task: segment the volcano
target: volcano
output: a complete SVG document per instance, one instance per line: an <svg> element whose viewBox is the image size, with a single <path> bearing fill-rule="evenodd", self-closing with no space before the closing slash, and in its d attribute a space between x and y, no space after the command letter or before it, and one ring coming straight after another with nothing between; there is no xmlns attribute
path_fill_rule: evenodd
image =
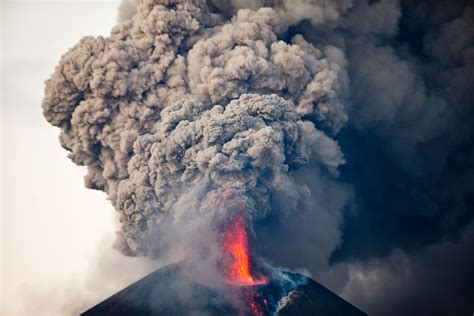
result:
<svg viewBox="0 0 474 316"><path fill-rule="evenodd" d="M178 263L166 266L155 271L125 288L102 302L81 314L85 316L110 315L135 315L139 316L154 315L299 315L362 316L366 314L312 279L297 273L281 270L277 270L266 284L247 286L228 286L224 288L218 288L190 281L186 275L187 264Z"/></svg>

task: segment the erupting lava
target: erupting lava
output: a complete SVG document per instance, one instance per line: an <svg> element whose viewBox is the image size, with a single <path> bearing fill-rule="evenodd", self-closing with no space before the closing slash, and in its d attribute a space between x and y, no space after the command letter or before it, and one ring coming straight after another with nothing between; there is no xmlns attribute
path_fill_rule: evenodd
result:
<svg viewBox="0 0 474 316"><path fill-rule="evenodd" d="M265 285L268 281L265 277L259 278L255 278L252 273L249 252L249 244L244 217L239 215L227 226L224 233L223 246L225 252L231 255L229 261L224 269L224 274L229 284L243 286L240 296L249 303L249 306L255 316L263 316L265 311L268 311L267 300L258 293L252 288L247 288L247 286Z"/></svg>
<svg viewBox="0 0 474 316"><path fill-rule="evenodd" d="M224 270L224 273L229 284L246 286L257 285L268 283L265 278L259 279L255 279L252 274L250 263L248 238L244 218L241 214L235 218L225 230L223 244L224 251L231 255L230 261Z"/></svg>

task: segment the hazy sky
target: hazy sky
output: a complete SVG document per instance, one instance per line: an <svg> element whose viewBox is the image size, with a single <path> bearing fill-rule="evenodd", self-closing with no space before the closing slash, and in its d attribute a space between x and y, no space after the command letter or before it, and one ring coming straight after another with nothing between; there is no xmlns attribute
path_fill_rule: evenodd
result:
<svg viewBox="0 0 474 316"><path fill-rule="evenodd" d="M1 16L1 167L1 236L2 240L1 265L2 315L20 315L28 313L28 309L50 315L62 308L60 298L53 304L45 298L56 290L64 296L73 294L64 291L78 292L93 286L86 271L95 270L100 276L100 265L96 260L121 260L111 247L115 228L115 212L103 193L84 188L82 178L86 170L76 166L66 158L67 152L60 147L57 138L59 130L49 125L42 116L41 104L44 82L53 71L61 55L84 35L106 35L114 24L118 1L2 1ZM106 252L107 259L99 259L98 252ZM110 289L102 293L110 293Z"/></svg>

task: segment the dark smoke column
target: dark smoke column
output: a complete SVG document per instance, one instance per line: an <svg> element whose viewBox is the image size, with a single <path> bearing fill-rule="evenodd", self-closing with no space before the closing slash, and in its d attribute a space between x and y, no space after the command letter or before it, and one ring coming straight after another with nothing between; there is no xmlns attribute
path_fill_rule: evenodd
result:
<svg viewBox="0 0 474 316"><path fill-rule="evenodd" d="M325 58L323 53L298 34L288 43L277 39L278 17L272 9L240 10L229 21L201 0L142 0L132 18L113 28L110 37L85 37L64 55L51 78L47 80L43 107L46 120L61 129L60 141L72 161L89 169L84 181L87 187L105 191L120 215L121 228L115 245L123 254L161 256L181 250L191 256L194 249L214 243L218 238L215 234L202 232L216 231L243 210L247 224L263 219L271 214L282 221L292 214L308 209L313 188L296 180L295 172L316 167L325 170L320 177L337 177L337 167L345 161L337 143L326 134L336 133L347 118L338 97L344 87L346 73L336 62L339 58ZM341 57L342 53L332 46L323 49ZM278 208L278 201L285 201L285 207ZM209 249L211 256L220 256Z"/></svg>

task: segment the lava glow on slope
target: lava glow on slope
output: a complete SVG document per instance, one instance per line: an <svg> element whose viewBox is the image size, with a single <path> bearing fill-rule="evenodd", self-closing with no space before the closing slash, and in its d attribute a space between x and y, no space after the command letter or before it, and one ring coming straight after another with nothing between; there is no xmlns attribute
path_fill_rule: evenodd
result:
<svg viewBox="0 0 474 316"><path fill-rule="evenodd" d="M248 238L244 218L241 214L235 218L226 229L224 233L223 247L225 252L231 255L230 261L224 269L224 273L228 283L235 285L248 286L266 284L267 280L266 278L256 279L252 274L250 263Z"/></svg>
<svg viewBox="0 0 474 316"><path fill-rule="evenodd" d="M255 286L262 285L268 283L268 279L264 277L260 278L255 278L252 273L249 252L249 242L244 217L241 215L236 217L226 228L224 233L223 246L224 252L230 255L229 261L224 268L224 274L229 284L236 286L241 286L240 297L249 304L250 309L255 316L264 316L268 311L268 306L267 299L263 297L255 291ZM246 314L241 311L241 315Z"/></svg>

